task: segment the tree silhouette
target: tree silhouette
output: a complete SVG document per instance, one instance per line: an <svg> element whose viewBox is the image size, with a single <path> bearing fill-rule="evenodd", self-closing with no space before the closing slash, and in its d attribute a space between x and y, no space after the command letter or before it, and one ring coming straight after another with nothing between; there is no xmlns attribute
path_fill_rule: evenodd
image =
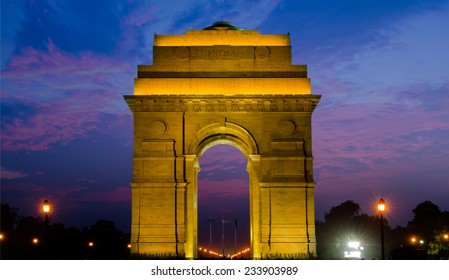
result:
<svg viewBox="0 0 449 280"><path fill-rule="evenodd" d="M408 223L408 227L409 231L418 236L422 239L428 242L432 240L435 233L436 232L442 229L443 225L442 226L441 216L442 212L440 210L438 206L429 201L425 201L416 206L413 210L414 216L413 220Z"/></svg>
<svg viewBox="0 0 449 280"><path fill-rule="evenodd" d="M331 208L330 212L329 213L325 213L325 222L328 223L336 223L334 222L340 223L346 221L348 221L359 214L360 212L360 205L350 200L349 200L345 202L344 202L337 206Z"/></svg>
<svg viewBox="0 0 449 280"><path fill-rule="evenodd" d="M1 232L5 233L13 231L16 224L17 223L18 215L17 213L18 209L10 207L9 204L1 204L1 224L0 222Z"/></svg>
<svg viewBox="0 0 449 280"><path fill-rule="evenodd" d="M129 235L120 231L115 228L114 222L105 220L100 220L88 228L82 231L72 227L68 229L61 223L54 223L50 224L46 233L45 221L39 218L29 216L23 217L19 217L17 209L13 208L6 204L1 204L1 231L4 236L0 246L0 259L125 259L129 258L129 250L127 246L129 242ZM94 242L95 246L91 247L87 246L89 241ZM44 244L44 237L47 233L48 243ZM37 243L32 242L33 238L38 239Z"/></svg>
<svg viewBox="0 0 449 280"><path fill-rule="evenodd" d="M114 222L106 220L99 220L87 230L85 232L86 238L87 236L86 244L89 242L93 242L94 245L88 249L88 253L91 259L118 259L123 258L127 253L127 247L128 241L125 237L124 233L116 229Z"/></svg>
<svg viewBox="0 0 449 280"><path fill-rule="evenodd" d="M424 242L414 246L419 249L424 250L427 255L433 255L439 257L448 256L448 245L443 236L448 233L449 225L449 211L442 212L438 206L429 201L425 201L421 203L413 210L414 216L413 220L408 223L407 229L410 235L414 236L418 239Z"/></svg>

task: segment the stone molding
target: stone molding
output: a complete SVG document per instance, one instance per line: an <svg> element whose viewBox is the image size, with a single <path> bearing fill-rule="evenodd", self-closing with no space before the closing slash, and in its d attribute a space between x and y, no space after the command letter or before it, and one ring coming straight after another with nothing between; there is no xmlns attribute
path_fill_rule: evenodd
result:
<svg viewBox="0 0 449 280"><path fill-rule="evenodd" d="M124 96L124 97L132 112L208 112L212 113L219 112L303 112L312 113L316 107L320 99L321 95L244 95L222 96L188 96L152 95L145 95L141 96L131 95Z"/></svg>

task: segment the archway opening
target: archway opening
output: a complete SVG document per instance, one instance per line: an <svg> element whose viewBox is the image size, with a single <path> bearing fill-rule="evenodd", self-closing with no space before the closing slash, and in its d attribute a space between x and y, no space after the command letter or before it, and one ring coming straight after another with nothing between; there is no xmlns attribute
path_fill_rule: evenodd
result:
<svg viewBox="0 0 449 280"><path fill-rule="evenodd" d="M200 168L198 175L198 246L202 249L198 251L198 258L220 258L223 253L226 258L250 258L250 253L246 249L250 247L250 215L249 192L249 178L246 168L248 160L244 154L237 148L230 145L223 144L219 144L211 147L204 151L199 160ZM240 254L236 253L244 252Z"/></svg>

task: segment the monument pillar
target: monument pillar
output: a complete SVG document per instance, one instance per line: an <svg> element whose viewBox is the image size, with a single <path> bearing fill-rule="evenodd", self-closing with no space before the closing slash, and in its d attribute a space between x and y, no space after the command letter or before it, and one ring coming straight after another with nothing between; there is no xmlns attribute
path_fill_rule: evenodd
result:
<svg viewBox="0 0 449 280"><path fill-rule="evenodd" d="M198 243L197 238L198 234L197 230L198 218L197 193L197 176L200 169L197 156L195 155L186 155L186 178L189 183L187 184L186 203L187 207L186 208L186 230L185 257L188 259L193 259L197 257L197 253Z"/></svg>

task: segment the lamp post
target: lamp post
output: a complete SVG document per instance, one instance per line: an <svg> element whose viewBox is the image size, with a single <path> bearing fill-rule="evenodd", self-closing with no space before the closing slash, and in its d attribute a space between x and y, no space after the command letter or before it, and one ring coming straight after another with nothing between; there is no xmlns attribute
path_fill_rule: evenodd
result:
<svg viewBox="0 0 449 280"><path fill-rule="evenodd" d="M385 212L386 208L386 204L383 198L382 198L378 201L377 206L377 211L379 212L380 216L380 221L381 239L381 259L384 260L385 260L384 240L384 236L383 221L383 213Z"/></svg>
<svg viewBox="0 0 449 280"><path fill-rule="evenodd" d="M44 200L42 206L43 213L45 214L45 222L47 226L49 222L49 215L51 212L51 206L48 200Z"/></svg>
<svg viewBox="0 0 449 280"><path fill-rule="evenodd" d="M42 210L45 215L45 222L44 241L45 253L44 253L48 258L49 242L48 234L49 224L49 216L51 213L51 206L48 200L44 200L42 206Z"/></svg>

